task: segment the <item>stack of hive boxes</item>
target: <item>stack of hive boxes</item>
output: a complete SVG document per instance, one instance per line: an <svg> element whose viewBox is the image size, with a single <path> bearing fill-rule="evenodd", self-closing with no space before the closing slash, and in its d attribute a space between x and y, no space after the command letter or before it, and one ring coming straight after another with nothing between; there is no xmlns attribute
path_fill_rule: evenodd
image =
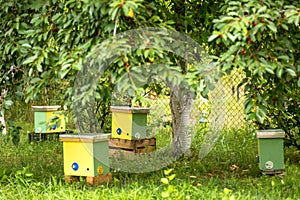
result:
<svg viewBox="0 0 300 200"><path fill-rule="evenodd" d="M109 143L109 150L110 156L114 157L123 156L127 157L131 157L136 154L145 153L155 151L156 147L156 138L147 138L147 116L150 110L149 108L142 108L122 106L111 106L112 118L112 136Z"/></svg>

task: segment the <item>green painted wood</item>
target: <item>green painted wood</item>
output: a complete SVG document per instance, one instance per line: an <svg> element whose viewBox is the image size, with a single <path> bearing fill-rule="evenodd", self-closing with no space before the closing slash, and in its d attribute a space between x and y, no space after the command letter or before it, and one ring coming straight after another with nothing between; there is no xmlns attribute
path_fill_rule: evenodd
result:
<svg viewBox="0 0 300 200"><path fill-rule="evenodd" d="M102 174L98 174L97 168L100 166L104 167L103 168L103 174L107 174L110 172L109 157L109 147L108 140L105 141L97 142L93 144L94 160L94 176L97 176Z"/></svg>
<svg viewBox="0 0 300 200"><path fill-rule="evenodd" d="M46 114L46 112L34 112L34 128L36 133L46 133L47 131Z"/></svg>
<svg viewBox="0 0 300 200"><path fill-rule="evenodd" d="M259 165L261 170L283 170L284 168L284 158L283 143L283 139L281 138L260 138L258 139L259 157Z"/></svg>
<svg viewBox="0 0 300 200"><path fill-rule="evenodd" d="M132 123L132 139L142 139L146 138L147 134L147 114L141 114L135 113L133 114Z"/></svg>

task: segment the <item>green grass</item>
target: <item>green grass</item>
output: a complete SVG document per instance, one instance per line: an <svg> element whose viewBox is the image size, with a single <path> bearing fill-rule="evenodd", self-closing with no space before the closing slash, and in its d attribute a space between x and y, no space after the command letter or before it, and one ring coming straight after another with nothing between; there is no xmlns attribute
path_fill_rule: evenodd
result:
<svg viewBox="0 0 300 200"><path fill-rule="evenodd" d="M138 174L119 172L112 170L113 176L113 183L97 187L87 186L83 181L69 185L63 178L63 170L62 143L58 141L49 141L28 144L24 129L19 147L1 142L0 147L0 199L122 199L163 199L162 195L170 195L169 199L276 199L300 199L300 180L300 152L293 149L285 149L285 174L273 176L261 175L257 163L257 141L250 130L224 131L212 151L204 159L199 159L198 154L199 143L201 139L201 135L196 136L193 145L193 153L191 157L182 157L166 168L153 172ZM167 184L162 183L161 179L169 176L176 173L176 177ZM164 174L166 169L174 169L169 175Z"/></svg>

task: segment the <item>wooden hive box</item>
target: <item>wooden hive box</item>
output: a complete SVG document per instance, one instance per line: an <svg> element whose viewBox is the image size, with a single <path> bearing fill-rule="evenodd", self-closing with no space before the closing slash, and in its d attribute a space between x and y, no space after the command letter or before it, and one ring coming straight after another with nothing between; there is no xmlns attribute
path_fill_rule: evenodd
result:
<svg viewBox="0 0 300 200"><path fill-rule="evenodd" d="M147 108L141 108L122 106L111 106L110 111L111 109L112 115L112 138L116 138L125 139L129 140L142 139L146 138L147 134L146 132L147 130L147 115L151 109Z"/></svg>
<svg viewBox="0 0 300 200"><path fill-rule="evenodd" d="M73 135L63 134L65 135L60 135L60 139L63 143L64 171L65 179L70 182L78 177L82 176L86 178L87 183L94 185L98 185L104 182L110 182L112 177L111 176L109 162L109 150L108 143L110 134L105 134Z"/></svg>
<svg viewBox="0 0 300 200"><path fill-rule="evenodd" d="M66 131L65 126L65 119L64 114L60 111L57 110L62 106L32 106L32 109L34 113L34 132L37 133L51 133L64 132Z"/></svg>
<svg viewBox="0 0 300 200"><path fill-rule="evenodd" d="M285 132L281 129L267 129L265 130L258 130L256 133L258 140L259 167L262 172L262 173L269 174L273 174L282 173L284 170L284 149L283 140L285 136Z"/></svg>

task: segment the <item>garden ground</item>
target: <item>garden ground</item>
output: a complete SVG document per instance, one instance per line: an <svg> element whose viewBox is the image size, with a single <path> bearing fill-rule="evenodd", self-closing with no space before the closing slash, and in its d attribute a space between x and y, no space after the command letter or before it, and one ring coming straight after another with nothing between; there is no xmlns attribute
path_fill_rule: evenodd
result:
<svg viewBox="0 0 300 200"><path fill-rule="evenodd" d="M0 199L161 199L165 198L174 199L276 199L300 199L300 152L292 148L285 148L285 173L281 175L270 176L261 174L258 167L257 158L257 141L253 131L248 129L225 131L221 134L215 147L205 158L199 159L197 150L200 142L196 138L193 144L193 156L180 158L166 168L147 173L139 174L121 172L112 169L113 177L112 183L97 187L87 186L83 180L69 185L63 178L63 170L62 143L58 141L52 141L28 143L26 135L26 128L23 128L20 145L4 144L1 139L0 158ZM158 136L158 140L163 139Z"/></svg>

